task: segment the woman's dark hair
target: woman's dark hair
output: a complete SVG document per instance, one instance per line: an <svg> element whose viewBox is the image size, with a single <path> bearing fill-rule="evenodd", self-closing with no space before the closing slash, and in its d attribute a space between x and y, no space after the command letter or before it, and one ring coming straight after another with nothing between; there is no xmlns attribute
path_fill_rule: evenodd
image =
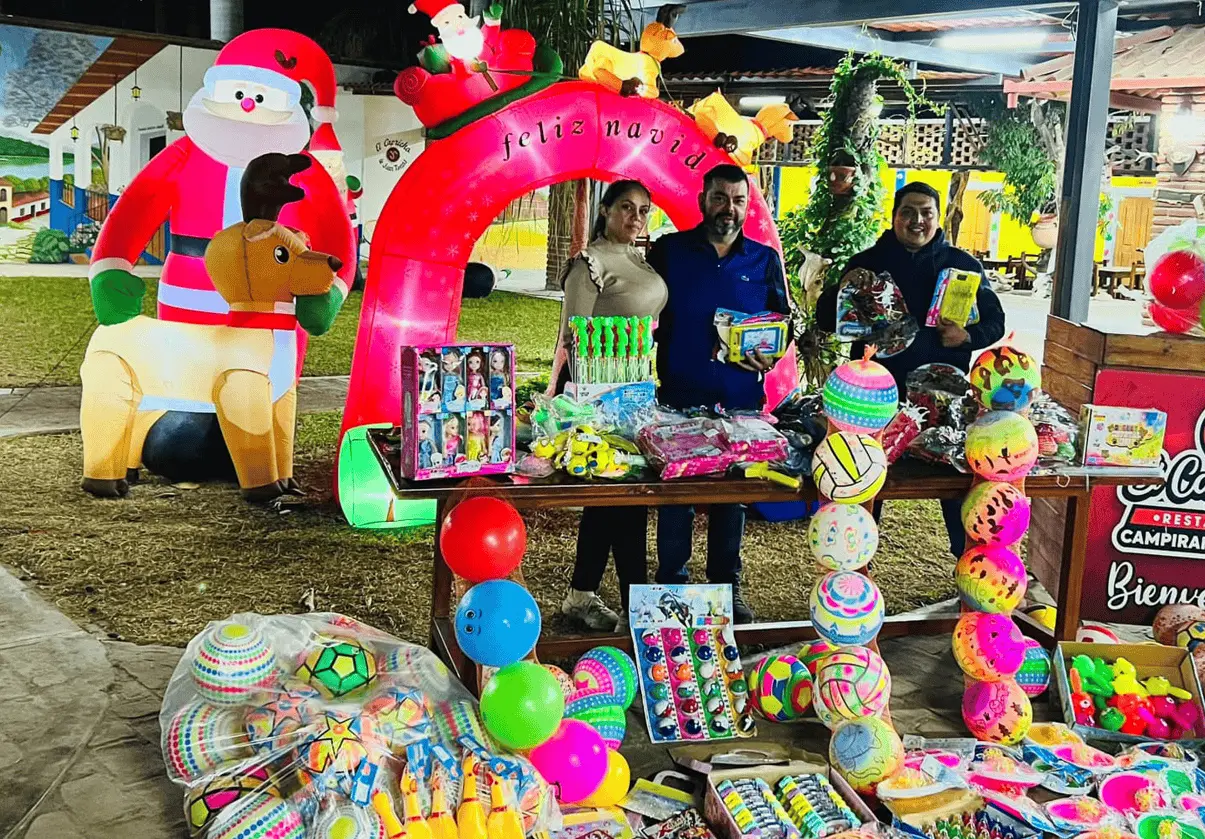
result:
<svg viewBox="0 0 1205 839"><path fill-rule="evenodd" d="M600 208L609 209L626 194L630 191L639 190L651 199L651 193L639 180L617 180L610 184L604 192L600 200ZM601 213L596 218L591 233L590 240L593 241L603 236L606 228L606 220Z"/></svg>

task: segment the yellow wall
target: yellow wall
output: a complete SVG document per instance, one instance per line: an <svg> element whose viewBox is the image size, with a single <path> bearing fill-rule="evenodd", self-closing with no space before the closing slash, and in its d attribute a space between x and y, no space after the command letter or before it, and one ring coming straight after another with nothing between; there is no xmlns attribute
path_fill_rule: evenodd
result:
<svg viewBox="0 0 1205 839"><path fill-rule="evenodd" d="M993 219L999 244L993 257L1004 260L1024 253L1035 255L1040 252L1031 235L1029 226L1006 214L1001 214ZM781 167L780 174L778 212L780 218L793 209L806 205L811 193L811 186L817 171L815 167ZM904 183L921 182L930 185L944 197L948 195L953 172L949 170L927 170L904 169ZM900 169L884 168L882 178L887 197L881 216L881 227L884 231L889 225L890 201L897 188ZM1002 184L1005 176L999 172L973 172L967 187L967 192L981 191L986 187ZM1112 184L1115 189L1154 189L1156 179L1147 177L1115 177ZM1103 233L1098 232L1096 247L1096 260L1102 259L1105 246ZM1119 204L1119 199L1114 197L1114 205Z"/></svg>
<svg viewBox="0 0 1205 839"><path fill-rule="evenodd" d="M474 246L470 260L484 262L498 269L509 268L513 270L524 269L545 269L547 256L547 219L536 219L492 224Z"/></svg>

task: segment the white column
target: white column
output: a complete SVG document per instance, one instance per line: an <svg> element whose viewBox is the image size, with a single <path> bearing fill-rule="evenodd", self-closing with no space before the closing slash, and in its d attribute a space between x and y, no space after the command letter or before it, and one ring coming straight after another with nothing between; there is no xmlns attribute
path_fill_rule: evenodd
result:
<svg viewBox="0 0 1205 839"><path fill-rule="evenodd" d="M79 126L80 133L79 138L74 141L74 170L75 186L86 189L91 183L91 149L95 133L91 125Z"/></svg>
<svg viewBox="0 0 1205 839"><path fill-rule="evenodd" d="M52 134L49 146L50 150L49 169L49 178L52 180L62 180L64 173L63 157L64 145L64 141L58 132Z"/></svg>
<svg viewBox="0 0 1205 839"><path fill-rule="evenodd" d="M229 41L241 32L243 28L243 0L210 0L210 39L224 42Z"/></svg>

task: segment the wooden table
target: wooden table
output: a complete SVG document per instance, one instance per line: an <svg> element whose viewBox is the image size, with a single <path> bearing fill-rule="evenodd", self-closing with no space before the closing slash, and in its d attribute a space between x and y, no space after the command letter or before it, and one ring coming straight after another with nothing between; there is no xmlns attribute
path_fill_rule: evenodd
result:
<svg viewBox="0 0 1205 839"><path fill-rule="evenodd" d="M768 482L742 479L697 479L666 482L608 483L584 483L559 475L551 479L522 482L511 479L476 478L466 482L399 487L399 498L437 500L436 530L454 505L468 498L483 495L500 497L521 510L597 506L635 506L696 505L817 500L815 488L807 481L798 493ZM1067 512L1062 543L1062 582L1058 605L1058 624L1053 635L1023 615L1016 616L1024 631L1052 647L1055 640L1073 640L1078 626L1087 537L1087 505L1091 487L1159 483L1160 478L1042 476L1028 479L1025 492L1032 497L1065 499ZM431 647L470 689L476 693L478 671L457 646L452 620L454 585L462 592L468 584L455 578L441 556L438 537L435 541L431 627ZM965 496L973 479L952 469L906 460L893 467L878 500L957 499ZM735 626L740 641L749 644L784 644L816 638L809 620ZM539 657L571 658L606 643L632 651L630 636L590 635L542 638L535 651ZM900 616L886 619L880 637L917 633L943 634L952 632L955 617L917 619Z"/></svg>

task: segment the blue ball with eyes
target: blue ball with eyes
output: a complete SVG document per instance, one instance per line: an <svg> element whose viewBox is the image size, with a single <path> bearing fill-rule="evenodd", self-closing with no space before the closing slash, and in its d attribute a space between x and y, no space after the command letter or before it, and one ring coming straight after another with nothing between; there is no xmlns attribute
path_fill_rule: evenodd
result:
<svg viewBox="0 0 1205 839"><path fill-rule="evenodd" d="M455 615L455 636L461 650L472 660L481 665L501 668L521 660L534 649L541 630L541 619L538 607L532 595L522 586L510 580L491 580L472 586L460 601Z"/></svg>

